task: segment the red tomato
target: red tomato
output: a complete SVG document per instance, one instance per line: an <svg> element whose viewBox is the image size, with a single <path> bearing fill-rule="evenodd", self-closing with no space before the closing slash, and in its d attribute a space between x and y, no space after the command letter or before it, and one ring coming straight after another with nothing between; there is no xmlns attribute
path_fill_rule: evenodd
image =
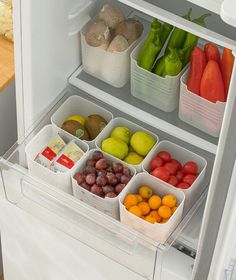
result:
<svg viewBox="0 0 236 280"><path fill-rule="evenodd" d="M187 189L191 186L190 185L184 182L181 182L177 184L176 187L179 188L183 189Z"/></svg>
<svg viewBox="0 0 236 280"><path fill-rule="evenodd" d="M150 163L150 169L152 172L155 168L160 167L163 165L163 161L162 158L158 157L156 157L152 159Z"/></svg>
<svg viewBox="0 0 236 280"><path fill-rule="evenodd" d="M190 174L186 175L185 175L182 181L190 185L192 185L196 178L196 175Z"/></svg>
<svg viewBox="0 0 236 280"><path fill-rule="evenodd" d="M177 171L177 167L178 168L176 164L171 162L169 162L165 164L164 167L169 171L171 175L175 175Z"/></svg>
<svg viewBox="0 0 236 280"><path fill-rule="evenodd" d="M175 164L177 166L177 170L181 170L182 169L182 165L181 164L178 160L174 159L171 159L171 162Z"/></svg>
<svg viewBox="0 0 236 280"><path fill-rule="evenodd" d="M169 152L165 151L162 151L158 153L157 156L163 159L164 162L170 162L171 160L171 154Z"/></svg>
<svg viewBox="0 0 236 280"><path fill-rule="evenodd" d="M196 163L194 162L188 162L184 164L182 171L184 174L197 174L198 171L198 167Z"/></svg>
<svg viewBox="0 0 236 280"><path fill-rule="evenodd" d="M164 167L159 167L155 169L150 173L150 174L157 178L158 178L166 182L169 180L170 176L170 172Z"/></svg>
<svg viewBox="0 0 236 280"><path fill-rule="evenodd" d="M176 176L176 178L180 181L182 181L184 175L183 174L181 171L177 171Z"/></svg>
<svg viewBox="0 0 236 280"><path fill-rule="evenodd" d="M166 182L174 186L176 186L179 182L177 178L175 177L177 176L172 176L174 175L170 176L169 180Z"/></svg>

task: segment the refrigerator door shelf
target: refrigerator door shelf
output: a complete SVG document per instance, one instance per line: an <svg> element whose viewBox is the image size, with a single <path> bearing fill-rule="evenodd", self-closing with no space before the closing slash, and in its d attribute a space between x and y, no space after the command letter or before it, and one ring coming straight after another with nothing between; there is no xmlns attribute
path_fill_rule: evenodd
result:
<svg viewBox="0 0 236 280"><path fill-rule="evenodd" d="M50 117L59 106L70 96L76 94L81 95L91 100L91 98L84 93L67 89L65 95L41 121L37 128L19 145L16 144L0 161L2 182L7 200L16 206L65 233L75 239L83 243L147 279L152 279L155 271L156 259L160 264L163 252L167 251L176 239L180 236L182 231L185 227L193 218L204 200L204 194L189 212L178 226L164 245L159 244L156 242L122 224L118 221L109 217L72 196L57 189L55 186L49 185L39 179L28 174L25 153L25 146L29 141L41 127L50 122ZM194 147L190 147L195 152L204 155L208 162L209 169L206 175L206 188L209 182L214 156ZM97 99L96 103L113 112L115 116L122 116L136 122L137 121L109 106L103 104ZM155 132L154 128L150 128Z"/></svg>

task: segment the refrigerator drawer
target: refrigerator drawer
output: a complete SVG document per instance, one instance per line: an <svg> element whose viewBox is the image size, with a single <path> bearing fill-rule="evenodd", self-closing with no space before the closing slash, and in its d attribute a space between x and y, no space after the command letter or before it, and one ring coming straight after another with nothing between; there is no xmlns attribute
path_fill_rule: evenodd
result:
<svg viewBox="0 0 236 280"><path fill-rule="evenodd" d="M50 117L68 97L75 94L94 100L83 92L75 91L72 88L63 92L60 99L56 104L52 104L51 109L27 138L20 145L16 144L0 161L1 174L0 181L0 186L2 184L6 199L11 203L41 220L63 232L74 239L83 243L148 280L153 279L159 270L156 266L160 267L162 262L162 256L163 252L169 249L173 243L196 214L204 199L205 194L204 192L198 201L186 215L165 243L161 244L134 230L81 201L69 194L62 191L55 186L48 184L42 180L29 174L26 160L25 147L35 134L46 124L50 123ZM191 146L161 132L146 125L145 128L149 129L158 135L162 139L167 139L183 145L206 158L208 162L208 169L206 173L205 188L206 190L209 183L214 156L206 152ZM135 122L139 122L118 111L114 108L96 100L97 104L101 105L113 112L115 116L120 116Z"/></svg>

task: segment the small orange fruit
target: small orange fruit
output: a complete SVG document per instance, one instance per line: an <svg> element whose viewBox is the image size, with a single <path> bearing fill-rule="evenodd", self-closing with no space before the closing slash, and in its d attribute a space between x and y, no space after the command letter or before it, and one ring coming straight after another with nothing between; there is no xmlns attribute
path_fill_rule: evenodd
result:
<svg viewBox="0 0 236 280"><path fill-rule="evenodd" d="M171 208L172 216L174 212L175 212L177 208L177 206L175 206Z"/></svg>
<svg viewBox="0 0 236 280"><path fill-rule="evenodd" d="M156 221L155 217L153 215L149 215L145 217L145 221L149 222L150 223L154 224Z"/></svg>
<svg viewBox="0 0 236 280"><path fill-rule="evenodd" d="M137 199L136 195L132 194L129 194L125 197L124 204L127 210L128 208L128 211L130 207L137 205L138 202Z"/></svg>
<svg viewBox="0 0 236 280"><path fill-rule="evenodd" d="M170 207L171 208L175 206L177 201L176 202L176 197L170 194L166 195L162 198L162 204Z"/></svg>
<svg viewBox="0 0 236 280"><path fill-rule="evenodd" d="M149 214L149 215L153 215L155 217L156 221L156 222L160 222L161 221L161 217L159 216L157 211L156 210L152 210Z"/></svg>
<svg viewBox="0 0 236 280"><path fill-rule="evenodd" d="M170 219L162 219L163 220L160 222L165 223Z"/></svg>
<svg viewBox="0 0 236 280"><path fill-rule="evenodd" d="M138 217L141 217L142 215L141 209L136 205L133 206L132 205L129 209L129 212L133 214Z"/></svg>
<svg viewBox="0 0 236 280"><path fill-rule="evenodd" d="M161 206L162 202L161 198L159 198L161 197L157 195L153 195L149 198L148 203L150 208L154 210L159 208Z"/></svg>
<svg viewBox="0 0 236 280"><path fill-rule="evenodd" d="M139 194L140 194L142 198L150 198L152 195L152 189L150 187L146 186L141 186L139 189Z"/></svg>
<svg viewBox="0 0 236 280"><path fill-rule="evenodd" d="M142 215L146 215L150 212L150 208L147 202L139 202L138 205L139 208L141 209Z"/></svg>
<svg viewBox="0 0 236 280"><path fill-rule="evenodd" d="M143 200L141 196L142 195L136 194L135 195L137 199L138 203L142 201L143 201Z"/></svg>
<svg viewBox="0 0 236 280"><path fill-rule="evenodd" d="M171 208L165 205L162 205L158 210L158 214L161 218L166 219L170 218L171 214L172 214L171 212Z"/></svg>

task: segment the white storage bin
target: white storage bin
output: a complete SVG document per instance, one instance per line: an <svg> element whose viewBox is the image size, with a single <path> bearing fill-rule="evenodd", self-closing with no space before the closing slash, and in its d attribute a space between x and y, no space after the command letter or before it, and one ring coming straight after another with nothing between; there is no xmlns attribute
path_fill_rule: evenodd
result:
<svg viewBox="0 0 236 280"><path fill-rule="evenodd" d="M144 131L148 133L156 139L156 143L153 147L151 151L149 153L154 149L157 144L159 140L158 136L151 132L134 123L127 120L123 118L119 117L118 118L114 118L103 130L99 135L95 143L97 148L101 149L102 141L109 137L110 137L112 131L115 127L122 126L127 127L131 130L132 134L136 132L137 131ZM140 165L132 165L136 170L138 172L142 171L142 163L138 164ZM123 163L125 162L123 161L122 161Z"/></svg>
<svg viewBox="0 0 236 280"><path fill-rule="evenodd" d="M113 117L112 113L101 107L89 101L78 96L74 95L74 96L69 97L52 116L51 118L51 122L60 128L65 120L70 116L80 114L78 115L88 116L93 114L97 114L103 117L107 122L108 124L113 118ZM91 148L95 148L95 143L96 137L94 140L90 141L85 141Z"/></svg>
<svg viewBox="0 0 236 280"><path fill-rule="evenodd" d="M185 68L176 76L161 77L138 66L137 61L138 56L144 44L145 40L144 40L138 44L131 54L131 94L135 97L163 111L167 112L171 112L177 108L179 99L180 78Z"/></svg>
<svg viewBox="0 0 236 280"><path fill-rule="evenodd" d="M179 107L179 118L183 121L214 137L219 137L220 132L225 108L225 102L219 102L213 103L191 92L187 88L187 81L189 73L189 68L181 78L180 96Z"/></svg>
<svg viewBox="0 0 236 280"><path fill-rule="evenodd" d="M120 212L120 218L121 222L129 226L146 235L154 240L159 242L163 244L174 230L181 220L183 212L185 197L184 193L181 190L170 187L168 184L157 179L146 173L139 173L129 182L124 191L121 195L119 200ZM152 188L154 194L158 194L162 197L168 194L172 194L176 197L178 206L176 210L166 223L162 224L156 223L152 224L134 215L127 210L123 204L123 202L127 194L138 193L138 189L143 185L148 186Z"/></svg>
<svg viewBox="0 0 236 280"><path fill-rule="evenodd" d="M90 25L97 20L97 16L96 18L87 23L81 32L82 57L83 69L85 72L113 86L119 88L123 87L128 81L130 77L130 55L132 51L139 41L141 37L131 44L128 49L122 52L109 52L99 47L93 47L88 45L85 38L85 35Z"/></svg>
<svg viewBox="0 0 236 280"><path fill-rule="evenodd" d="M30 174L36 176L52 185L53 185L66 192L72 195L71 177L70 173L75 169L80 161L84 156L74 165L70 171L66 172L54 172L35 161L36 156L45 149L54 135L59 134L62 139L67 143L74 140L77 145L86 153L89 149L88 145L84 142L74 137L53 125L47 125L36 135L34 137L27 145L25 150L26 152L28 166Z"/></svg>
<svg viewBox="0 0 236 280"><path fill-rule="evenodd" d="M83 171L86 165L87 160L92 158L92 155L96 149L92 149L94 150L90 150L80 162L76 169L73 170L72 178L72 182L73 194L75 197L99 210L112 217L116 219L119 219L119 203L118 201L119 197L123 192L126 187L122 190L122 191L117 197L113 198L102 198L90 192L78 185L77 181L73 178L74 175L78 172L79 172ZM131 166L112 156L108 154L103 152L104 158L105 158L110 162L118 162L122 163L124 167L128 167L130 170L133 177L136 173L136 170Z"/></svg>
<svg viewBox="0 0 236 280"><path fill-rule="evenodd" d="M159 143L148 155L143 162L143 170L149 173L150 171L150 162L158 153L162 151L166 151L170 153L171 157L179 161L183 165L189 161L194 161L198 165L198 169L199 175L191 186L187 189L181 189L185 194L185 202L184 213L187 213L188 211L194 204L198 199L204 190L204 177L206 172L207 162L204 158L186 149L171 142L164 140ZM173 188L175 187L166 183ZM157 178L157 180L161 180Z"/></svg>

